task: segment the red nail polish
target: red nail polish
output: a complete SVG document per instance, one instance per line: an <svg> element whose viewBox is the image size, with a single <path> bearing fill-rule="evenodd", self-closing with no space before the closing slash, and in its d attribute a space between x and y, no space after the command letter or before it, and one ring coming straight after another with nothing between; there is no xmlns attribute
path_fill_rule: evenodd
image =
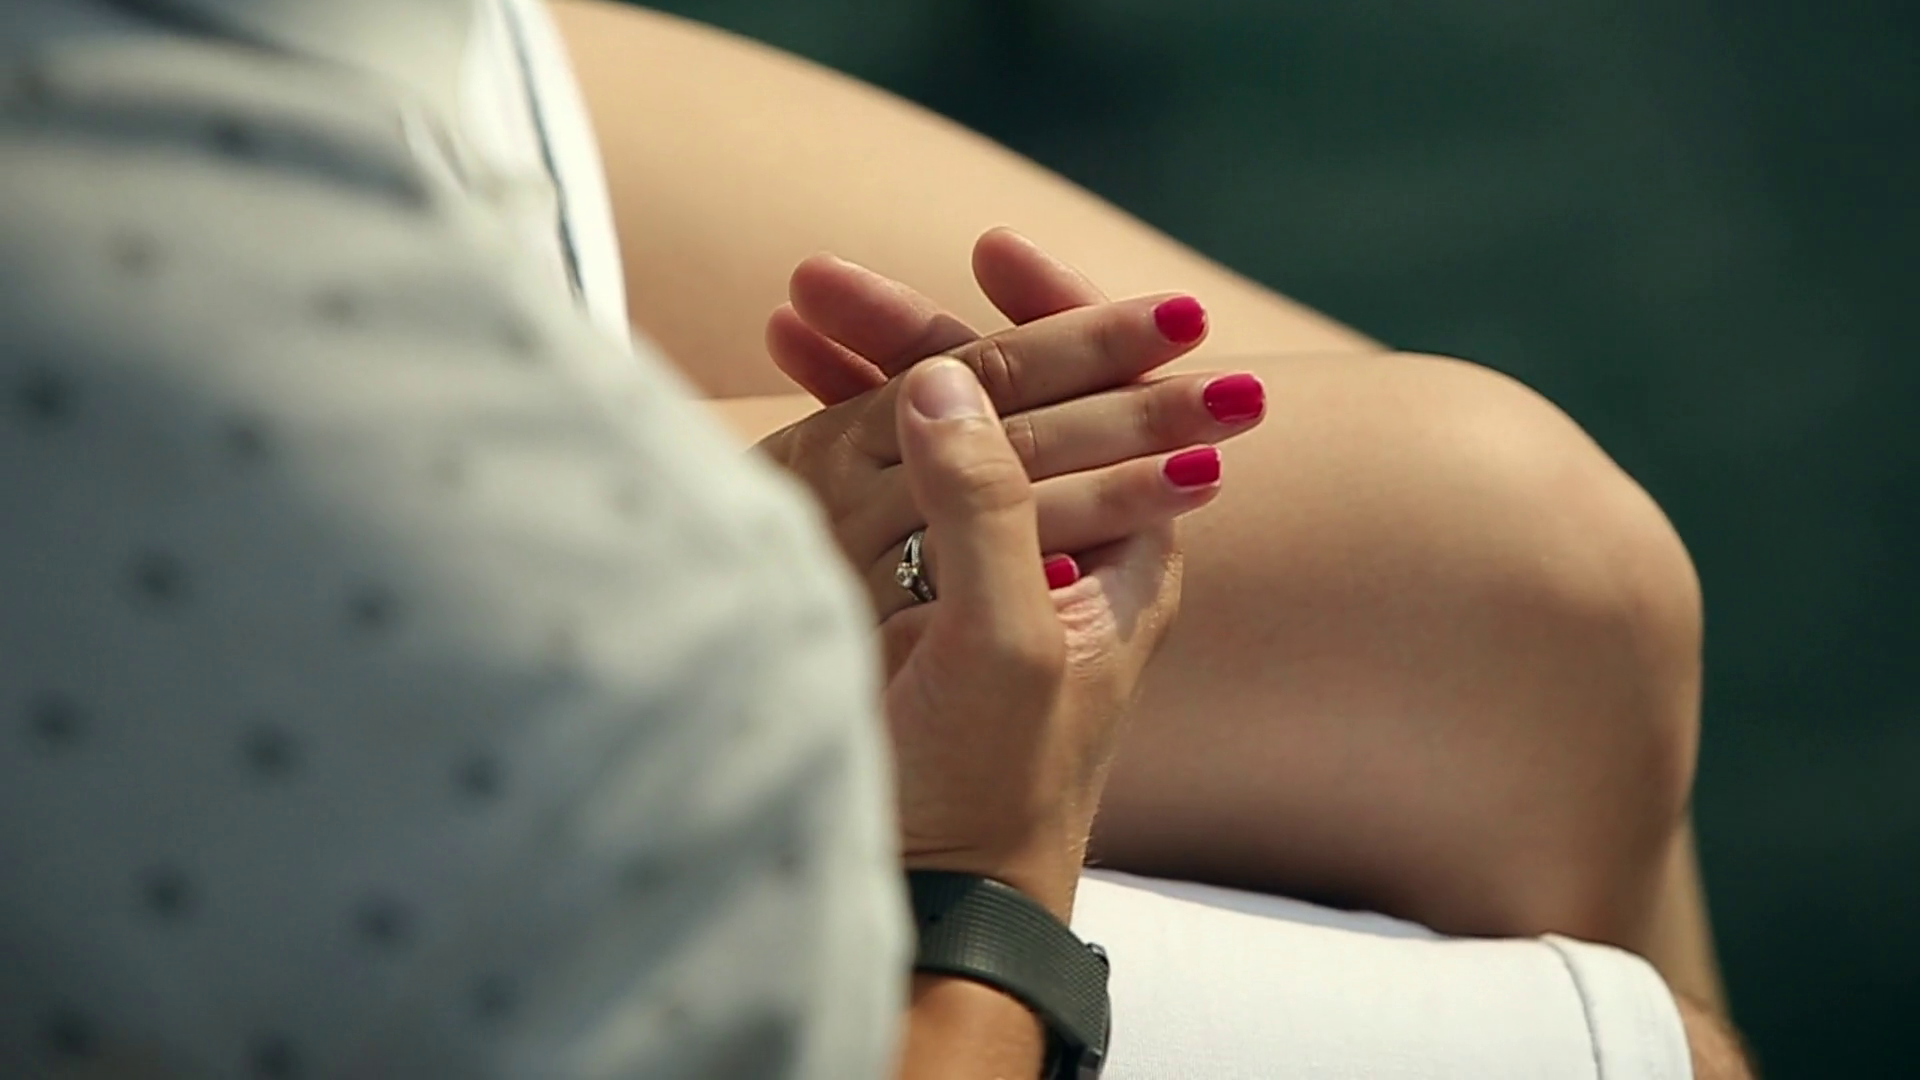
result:
<svg viewBox="0 0 1920 1080"><path fill-rule="evenodd" d="M1196 488L1208 486L1218 482L1221 475L1221 462L1219 450L1209 446L1181 452L1170 457L1163 466L1164 473L1170 482L1181 488Z"/></svg>
<svg viewBox="0 0 1920 1080"><path fill-rule="evenodd" d="M1259 418L1264 413L1265 397L1264 386L1256 376L1242 373L1224 376L1210 382L1203 388L1203 404L1212 417L1222 423L1239 423Z"/></svg>
<svg viewBox="0 0 1920 1080"><path fill-rule="evenodd" d="M1056 590L1073 584L1081 578L1081 571L1074 559L1065 555L1056 555L1046 560L1043 564L1047 582L1050 590Z"/></svg>
<svg viewBox="0 0 1920 1080"><path fill-rule="evenodd" d="M1183 345L1192 343L1200 339L1206 331L1207 321L1205 310L1197 300L1189 296L1181 296L1163 302L1154 308L1153 316L1157 329L1170 342Z"/></svg>

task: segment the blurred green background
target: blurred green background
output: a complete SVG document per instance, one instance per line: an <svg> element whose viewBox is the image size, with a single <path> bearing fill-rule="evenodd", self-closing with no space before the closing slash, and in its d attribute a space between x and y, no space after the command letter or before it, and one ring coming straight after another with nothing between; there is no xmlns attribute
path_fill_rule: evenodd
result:
<svg viewBox="0 0 1920 1080"><path fill-rule="evenodd" d="M1920 6L1882 1L1827 4L1723 0L1436 0L1426 3L1272 0L680 0L653 5L744 32L882 84L995 136L1229 264L1401 347L1467 356L1523 378L1565 407L1666 506L1699 563L1709 602L1707 724L1697 812L1723 956L1738 1019L1773 1077L1920 1077L1920 768L1920 681L1911 674L1920 561L1911 557L1920 477L1920 373L1906 344L1920 272Z"/></svg>

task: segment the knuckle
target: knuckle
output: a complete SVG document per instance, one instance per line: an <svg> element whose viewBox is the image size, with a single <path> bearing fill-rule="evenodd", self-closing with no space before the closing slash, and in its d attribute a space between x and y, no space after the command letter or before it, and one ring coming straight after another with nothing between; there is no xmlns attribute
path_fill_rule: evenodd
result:
<svg viewBox="0 0 1920 1080"><path fill-rule="evenodd" d="M1163 381L1142 389L1136 396L1133 409L1133 419L1137 434L1144 445L1155 447L1169 446L1184 441L1185 427L1178 396L1169 389L1176 384Z"/></svg>
<svg viewBox="0 0 1920 1080"><path fill-rule="evenodd" d="M1141 352L1139 336L1131 319L1104 318L1096 321L1089 330L1090 346L1097 357L1117 369L1131 372L1141 365Z"/></svg>
<svg viewBox="0 0 1920 1080"><path fill-rule="evenodd" d="M1005 421L1003 425L1008 442L1024 468L1030 473L1042 457L1041 432L1029 414L1019 414Z"/></svg>
<svg viewBox="0 0 1920 1080"><path fill-rule="evenodd" d="M1018 362L1001 341L995 338L987 338L978 342L971 351L970 362L982 386L997 408L1005 408L1020 400L1018 396L1022 381Z"/></svg>
<svg viewBox="0 0 1920 1080"><path fill-rule="evenodd" d="M1095 513L1102 520L1112 522L1128 521L1140 515L1142 508L1151 504L1157 489L1140 470L1123 469L1112 471L1101 477L1095 486L1092 495L1092 506Z"/></svg>

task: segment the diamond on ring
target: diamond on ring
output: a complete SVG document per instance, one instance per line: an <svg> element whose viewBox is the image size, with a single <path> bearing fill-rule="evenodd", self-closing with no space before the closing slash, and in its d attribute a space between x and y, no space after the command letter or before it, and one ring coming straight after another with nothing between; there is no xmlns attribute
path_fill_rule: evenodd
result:
<svg viewBox="0 0 1920 1080"><path fill-rule="evenodd" d="M895 581L919 603L932 602L936 597L931 583L927 576L923 556L925 529L919 529L910 534L906 541L901 560L894 570Z"/></svg>

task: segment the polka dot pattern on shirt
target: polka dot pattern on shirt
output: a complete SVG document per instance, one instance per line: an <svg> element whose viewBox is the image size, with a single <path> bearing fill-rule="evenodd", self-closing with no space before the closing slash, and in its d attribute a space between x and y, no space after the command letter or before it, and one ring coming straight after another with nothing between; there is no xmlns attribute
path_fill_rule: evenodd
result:
<svg viewBox="0 0 1920 1080"><path fill-rule="evenodd" d="M76 407L76 393L70 382L59 373L42 368L31 368L17 378L14 387L14 398L18 411L30 423L51 429L62 426L73 418Z"/></svg>
<svg viewBox="0 0 1920 1080"><path fill-rule="evenodd" d="M26 734L36 749L51 752L63 751L81 740L85 732L85 717L72 699L60 694L42 694L29 699L24 710Z"/></svg>
<svg viewBox="0 0 1920 1080"><path fill-rule="evenodd" d="M202 588L201 573L186 549L150 543L134 547L116 573L118 601L136 617L191 620ZM129 873L127 891L132 917L154 934L186 928L208 911L221 912L224 901L217 884L177 863L158 862ZM81 411L77 377L70 371L38 364L10 373L15 428L30 434L69 433L80 439L94 438L113 422L110 414L88 419ZM233 773L256 785L283 789L311 766L313 735L276 720L249 716L229 723ZM41 757L117 758L120 748L93 738L88 709L70 692L46 689L26 696L18 706L22 743ZM370 957L402 956L420 939L425 919L420 909L389 892L372 891L346 905L341 914L343 945ZM400 629L407 611L399 591L384 582L364 579L347 584L338 596L339 632L344 639L388 637ZM40 1050L48 1062L92 1060L113 1045L115 1034L82 1009L58 1003L44 1009L38 1021ZM506 765L495 752L470 749L447 752L448 806L481 806L499 802L506 794ZM172 265L163 243L147 233L122 230L101 246L101 269L138 284L165 277ZM497 1026L514 1012L522 995L511 976L498 972L471 976L465 989L450 988L449 1006L476 1025ZM213 423L204 437L228 462L253 467L272 460L279 442L262 418L231 414ZM237 1074L268 1079L305 1075L302 1051L289 1035L268 1032L251 1038ZM368 315L352 289L323 285L314 291L308 308L325 326L360 326ZM538 339L528 322L502 319L496 343L507 359L522 364L539 354ZM221 122L210 127L210 142L223 156L251 157L261 150L249 127ZM466 457L448 453L422 479L445 486L450 470L466 471ZM578 645L568 629L555 637L554 657L572 663Z"/></svg>
<svg viewBox="0 0 1920 1080"><path fill-rule="evenodd" d="M0 970L0 1075L28 1077L78 1064L117 1075L216 1077L488 1076L499 1061L535 1061L538 1075L643 1075L689 1040L723 1048L750 1034L749 1075L780 1070L795 1056L786 1032L831 1001L837 1042L884 1051L870 1018L890 1014L898 963L897 876L887 862L864 621L798 496L748 464L659 367L640 364L577 319L564 285L531 274L484 193L441 191L392 113L338 89L339 69L170 41L1 77L13 96L0 109L0 502L13 515L0 536L0 715L12 736L0 741L0 918L11 962ZM859 943L763 963L768 939ZM20 103L52 110L21 154Z"/></svg>

